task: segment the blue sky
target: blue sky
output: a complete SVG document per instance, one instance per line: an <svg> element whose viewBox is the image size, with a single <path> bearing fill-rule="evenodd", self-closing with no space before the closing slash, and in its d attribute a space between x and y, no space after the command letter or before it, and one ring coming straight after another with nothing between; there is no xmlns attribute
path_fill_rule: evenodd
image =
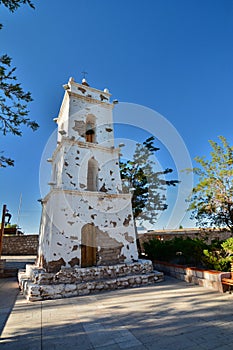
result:
<svg viewBox="0 0 233 350"><path fill-rule="evenodd" d="M0 32L1 52L9 54L13 59L13 65L17 67L16 73L25 90L31 91L34 100L29 106L31 119L35 119L40 125L40 129L36 132L25 129L23 137L1 136L1 149L5 149L5 154L15 158L15 167L0 170L1 204L6 203L13 215L13 221L17 223L17 214L20 196L22 193L22 204L19 224L26 233L38 232L41 209L37 199L41 197L39 183L39 170L41 157L46 144L55 127L53 120L57 115L63 95L63 86L72 75L78 83L82 78L82 71L88 71L87 79L91 86L101 89L108 87L114 99L144 106L158 112L170 122L181 136L192 160L197 155L208 155L210 151L209 139L217 140L218 135L223 135L233 144L232 122L233 110L233 0L227 0L121 0L115 1L99 0L71 0L67 2L59 0L35 1L36 10L24 6L13 14L0 6L0 21L5 26ZM164 167L171 164L168 155L161 149L158 159ZM129 138L137 139L144 136L128 130ZM186 219L181 224L191 227L195 225ZM166 219L160 224L160 228L166 227ZM121 137L120 130L116 130L117 137Z"/></svg>

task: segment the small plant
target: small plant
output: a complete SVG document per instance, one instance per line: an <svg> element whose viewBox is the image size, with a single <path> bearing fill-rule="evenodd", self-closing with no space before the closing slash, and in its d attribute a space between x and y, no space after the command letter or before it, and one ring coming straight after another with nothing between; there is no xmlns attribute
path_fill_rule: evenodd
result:
<svg viewBox="0 0 233 350"><path fill-rule="evenodd" d="M16 228L19 226L16 224L8 224L10 223L6 224L5 228Z"/></svg>
<svg viewBox="0 0 233 350"><path fill-rule="evenodd" d="M221 245L224 250L228 256L232 258L233 260L233 237L228 238L225 242L224 241Z"/></svg>
<svg viewBox="0 0 233 350"><path fill-rule="evenodd" d="M224 253L221 249L220 251L216 250L210 251L207 249L203 251L204 256L203 261L206 268L207 266L207 268L219 271L229 271L230 269L230 267L231 259L229 259L229 257L222 256L224 255Z"/></svg>
<svg viewBox="0 0 233 350"><path fill-rule="evenodd" d="M213 242L209 248L203 251L204 256L204 260L205 266L211 269L217 270L220 271L230 271L231 264L233 261L233 236L225 241L221 242L217 242L217 241Z"/></svg>

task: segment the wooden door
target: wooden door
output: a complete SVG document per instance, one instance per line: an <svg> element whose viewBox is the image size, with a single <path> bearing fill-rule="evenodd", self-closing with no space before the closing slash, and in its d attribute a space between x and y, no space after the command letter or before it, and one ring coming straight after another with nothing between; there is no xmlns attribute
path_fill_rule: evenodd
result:
<svg viewBox="0 0 233 350"><path fill-rule="evenodd" d="M95 266L96 264L97 247L96 246L96 231L95 226L90 224L86 224L82 229L82 233L81 258L81 267L88 267Z"/></svg>

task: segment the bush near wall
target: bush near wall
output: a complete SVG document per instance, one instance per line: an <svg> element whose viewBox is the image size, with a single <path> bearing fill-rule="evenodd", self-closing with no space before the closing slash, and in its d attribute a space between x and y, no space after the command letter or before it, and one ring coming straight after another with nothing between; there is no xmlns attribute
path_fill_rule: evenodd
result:
<svg viewBox="0 0 233 350"><path fill-rule="evenodd" d="M2 255L37 255L38 243L38 235L32 235L12 236L8 236L4 235L3 238L3 244Z"/></svg>
<svg viewBox="0 0 233 350"><path fill-rule="evenodd" d="M171 240L165 241L157 239L153 239L144 243L145 255L152 260L164 261L173 264L178 264L188 266L193 266L201 268L210 269L221 271L231 271L231 264L233 260L233 236L224 241L218 241L214 240L211 244L207 244L204 240L196 238L195 239L187 238L185 239L176 237Z"/></svg>
<svg viewBox="0 0 233 350"><path fill-rule="evenodd" d="M143 243L155 238L161 240L168 241L166 240L171 240L175 238L180 238L182 237L183 239L188 238L194 239L196 238L205 240L206 243L209 244L214 240L224 241L225 240L232 236L232 232L225 230L207 229L191 228L189 229L164 230L156 230L148 232L142 234L138 234L138 236L142 250L143 248Z"/></svg>
<svg viewBox="0 0 233 350"><path fill-rule="evenodd" d="M166 241L155 239L149 241L144 243L145 252L149 259L154 260L166 261L168 262L190 266L203 267L204 262L203 259L203 251L209 247L204 241L197 238L194 239L188 238L183 239L182 237L178 238L176 237L171 240Z"/></svg>

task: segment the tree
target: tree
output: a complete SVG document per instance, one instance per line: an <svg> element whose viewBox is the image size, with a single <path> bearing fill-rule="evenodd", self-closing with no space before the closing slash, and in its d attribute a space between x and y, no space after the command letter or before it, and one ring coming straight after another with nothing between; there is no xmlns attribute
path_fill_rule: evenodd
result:
<svg viewBox="0 0 233 350"><path fill-rule="evenodd" d="M164 176L172 172L173 170L168 168L162 171L155 171L155 167L156 163L152 160L152 155L160 149L154 146L155 137L148 137L143 144L137 143L135 151L133 156L133 160L123 161L120 162L120 168L123 185L123 190L126 191L133 190L132 199L132 206L134 218L140 222L147 221L152 224L156 222L158 212L167 209L166 199L164 192L167 186L175 186L180 182L177 180L165 180Z"/></svg>
<svg viewBox="0 0 233 350"><path fill-rule="evenodd" d="M0 5L2 4L6 7L12 12L16 12L14 11L16 10L23 4L27 4L32 8L34 9L35 8L33 3L31 2L33 1L27 0L0 0Z"/></svg>
<svg viewBox="0 0 233 350"><path fill-rule="evenodd" d="M22 135L21 125L25 125L34 131L38 128L38 124L34 121L32 121L27 117L29 112L27 109L27 103L32 102L31 92L24 92L14 73L16 68L11 66L11 58L7 54L3 54L0 58L0 130L4 136L8 133L20 136ZM0 5L2 4L12 12L16 11L22 4L27 4L34 9L33 3L29 0L0 0ZM5 167L6 165L13 166L15 161L10 158L3 156L3 152L0 153L0 166ZM2 24L0 24L0 29L2 29Z"/></svg>
<svg viewBox="0 0 233 350"><path fill-rule="evenodd" d="M209 142L212 148L211 157L210 161L203 157L196 157L195 160L202 167L198 167L188 170L194 172L199 177L199 181L193 189L189 208L192 212L191 218L195 218L197 220L197 224L201 227L210 227L227 228L233 233L233 147L229 145L225 137L219 135L220 144L211 140Z"/></svg>

